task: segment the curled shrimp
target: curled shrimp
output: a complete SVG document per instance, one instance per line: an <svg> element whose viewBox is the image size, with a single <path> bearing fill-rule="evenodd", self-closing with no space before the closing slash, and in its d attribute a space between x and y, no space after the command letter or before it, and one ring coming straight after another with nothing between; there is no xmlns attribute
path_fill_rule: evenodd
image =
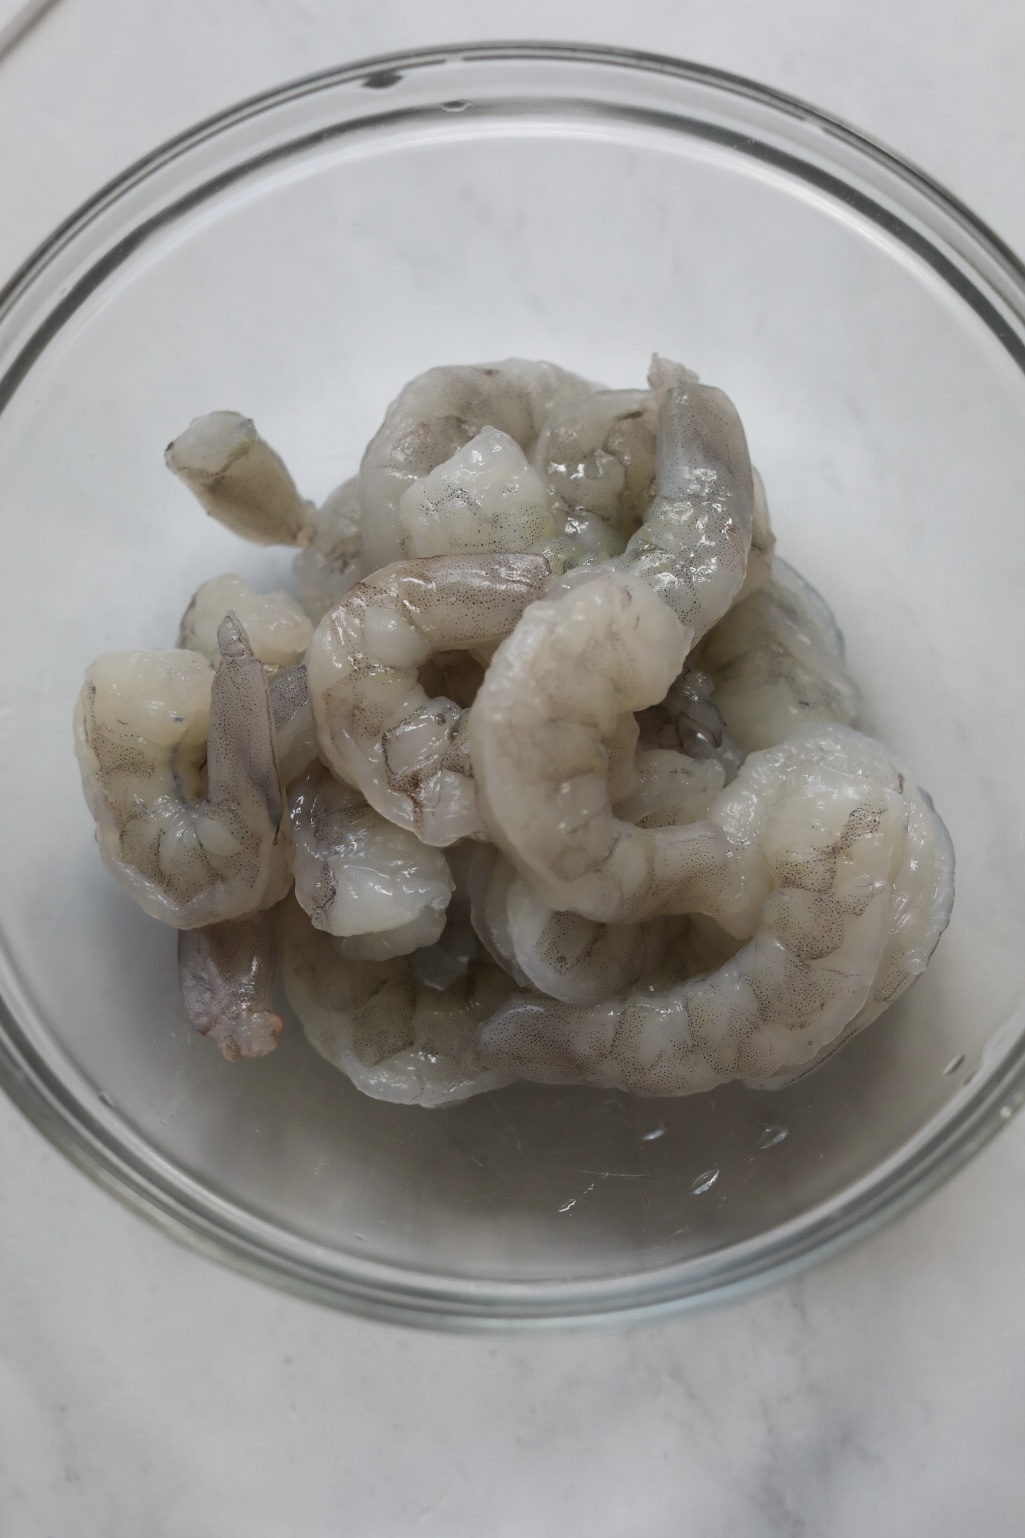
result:
<svg viewBox="0 0 1025 1538"><path fill-rule="evenodd" d="M534 555L435 557L392 565L357 584L319 624L307 654L308 683L321 753L338 776L357 786L371 806L395 824L413 830L426 844L445 845L481 831L469 753L465 738L465 710L446 697L428 698L417 671L434 653L488 646L509 634L528 605L540 596L551 575L546 560Z"/></svg>
<svg viewBox="0 0 1025 1538"><path fill-rule="evenodd" d="M218 629L220 664L215 672L205 657L186 651L113 654L100 657L88 668L75 713L75 745L86 799L96 822L100 852L108 868L148 914L184 930L248 916L279 901L290 884L283 800L267 680L235 615L228 614Z"/></svg>
<svg viewBox="0 0 1025 1538"><path fill-rule="evenodd" d="M588 392L591 386L581 378L549 363L509 359L493 364L435 367L411 380L389 407L383 424L369 444L360 466L358 496L362 512L364 552L368 568L372 570L410 554L400 512L402 493L453 456L485 428L496 428L514 440L529 456L546 417L558 402Z"/></svg>
<svg viewBox="0 0 1025 1538"><path fill-rule="evenodd" d="M749 867L745 901L728 903L730 923L752 937L714 972L653 993L642 990L587 1009L531 996L512 999L481 1030L481 1056L496 1069L539 1080L612 1086L651 1096L699 1092L738 1077L757 1084L785 1083L893 1000L921 970L949 917L954 885L949 839L927 800L914 792L878 744L848 729L803 732L779 748L751 755L723 799L720 821L728 831L738 864Z"/></svg>
<svg viewBox="0 0 1025 1538"><path fill-rule="evenodd" d="M480 845L475 853L472 912L474 929L493 957L523 987L533 987L554 998L573 1003L593 1003L617 995L659 964L670 940L669 921L658 919L636 925L604 925L567 911L555 911L492 845Z"/></svg>
<svg viewBox="0 0 1025 1538"><path fill-rule="evenodd" d="M476 1041L477 1026L494 1013L514 985L501 969L487 962L472 961L466 972L440 989L423 982L417 974L414 956L381 961L359 961L342 956L335 938L314 928L296 903L287 904L283 929L283 969L287 995L311 1045L369 1096L394 1102L432 1106L448 1104L511 1082L507 1075L480 1063Z"/></svg>
<svg viewBox="0 0 1025 1538"><path fill-rule="evenodd" d="M599 390L562 403L550 413L544 424L534 454L534 462L556 495L575 513L584 513L620 530L627 537L634 533L655 494L657 408L654 393L650 390Z"/></svg>
<svg viewBox="0 0 1025 1538"><path fill-rule="evenodd" d="M630 539L621 562L624 569L648 583L698 639L729 609L745 581L754 519L754 483L745 434L734 405L722 391L699 383L686 369L656 358L650 376L659 404L656 461L657 494L645 512L643 524Z"/></svg>
<svg viewBox="0 0 1025 1538"><path fill-rule="evenodd" d="M295 895L315 926L343 939L339 953L356 959L381 960L434 944L441 936L454 883L442 851L422 844L415 834L390 822L368 806L359 791L336 780L325 767L318 765L291 788L289 802L295 852Z"/></svg>
<svg viewBox="0 0 1025 1538"><path fill-rule="evenodd" d="M181 620L178 641L179 647L200 653L216 666L220 659L218 629L226 613L234 613L245 632L254 655L269 667L295 666L302 661L313 632L312 624L295 599L283 590L265 595L257 593L239 576L228 574L207 581L197 590Z"/></svg>
<svg viewBox="0 0 1025 1538"><path fill-rule="evenodd" d="M267 909L248 918L178 932L178 968L181 993L188 1015L200 1034L211 1036L228 1061L266 1055L275 1048L283 1023L273 1009L273 993L278 968L275 912Z"/></svg>
<svg viewBox="0 0 1025 1538"><path fill-rule="evenodd" d="M795 570L778 558L773 561L771 577L758 591L735 605L705 637L694 655L694 665L710 675L717 707L730 737L746 751L768 747L783 740L800 723L819 721L851 722L860 706L860 693L844 664L844 639L827 604Z"/></svg>
<svg viewBox="0 0 1025 1538"><path fill-rule="evenodd" d="M706 823L644 829L615 816L611 799L629 793L624 784L610 792L610 774L625 715L660 701L681 669L692 633L641 579L600 568L567 591L529 606L511 636L498 648L470 711L469 738L480 813L486 832L554 910L570 910L600 923L633 924L662 913L693 909L702 880L718 870L726 851L723 834Z"/></svg>

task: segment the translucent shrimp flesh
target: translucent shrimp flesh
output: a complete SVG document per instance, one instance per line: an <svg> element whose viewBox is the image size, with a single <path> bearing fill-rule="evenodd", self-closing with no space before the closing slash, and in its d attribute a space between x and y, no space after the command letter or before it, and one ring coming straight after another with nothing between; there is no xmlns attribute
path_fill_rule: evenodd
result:
<svg viewBox="0 0 1025 1538"><path fill-rule="evenodd" d="M262 544L305 544L311 536L312 505L302 498L281 458L259 435L252 420L232 411L217 411L194 420L167 448L164 459L169 469L187 485L210 516L249 540Z"/></svg>
<svg viewBox="0 0 1025 1538"><path fill-rule="evenodd" d="M689 657L681 673L670 687L664 700L640 713L637 720L641 748L672 750L698 760L714 759L720 766L726 782L733 778L744 758L744 751L727 733L725 720L712 696L715 686L713 676L701 671Z"/></svg>
<svg viewBox="0 0 1025 1538"><path fill-rule="evenodd" d="M361 524L356 479L352 478L334 490L319 508L311 511L307 528L308 542L296 553L293 570L297 593L304 611L315 624L368 570L363 556Z"/></svg>
<svg viewBox="0 0 1025 1538"><path fill-rule="evenodd" d="M267 683L282 784L287 788L318 759L318 745L309 696L305 663L301 662L291 667L280 667L272 672Z"/></svg>
<svg viewBox="0 0 1025 1538"><path fill-rule="evenodd" d="M205 657L185 650L100 656L87 671L75 714L75 743L86 799L96 822L99 847L105 864L148 914L183 930L248 916L281 900L291 883L284 806L266 676L235 616L227 615L219 629L220 664L215 671Z"/></svg>
<svg viewBox="0 0 1025 1538"><path fill-rule="evenodd" d="M775 558L770 579L751 596L736 604L706 636L693 657L694 665L711 676L715 701L729 736L747 752L780 743L800 723L819 721L850 722L858 711L861 693L845 667L843 637L828 606L808 583L782 560Z"/></svg>
<svg viewBox="0 0 1025 1538"><path fill-rule="evenodd" d="M466 972L442 990L424 983L417 975L413 958L399 957L384 961L359 961L341 955L336 939L313 927L297 904L290 902L284 911L283 968L287 996L312 1046L370 1097L429 1107L449 1104L511 1082L506 1074L481 1064L476 1041L477 1026L494 1013L515 985L500 968L486 961L473 961Z"/></svg>
<svg viewBox="0 0 1025 1538"><path fill-rule="evenodd" d="M390 822L369 807L359 791L336 780L326 768L319 764L291 788L289 803L295 851L295 895L315 927L342 938L339 953L359 959L378 960L405 954L438 941L443 930L454 883L442 851L422 844L415 834Z"/></svg>
<svg viewBox="0 0 1025 1538"><path fill-rule="evenodd" d="M180 990L187 1013L201 1035L210 1035L228 1061L267 1055L276 1046L283 1024L273 1008L274 987L278 969L276 917L274 910L266 910L247 918L178 932L178 963Z"/></svg>
<svg viewBox="0 0 1025 1538"><path fill-rule="evenodd" d="M529 604L540 596L551 576L546 560L535 555L485 555L431 558L395 564L360 582L321 620L306 655L308 684L321 752L336 774L359 788L371 806L391 821L415 832L424 843L441 846L481 832L465 725L466 710L443 696L430 699L418 677L418 670L435 652L464 651L492 644L509 634Z"/></svg>
<svg viewBox="0 0 1025 1538"><path fill-rule="evenodd" d="M510 437L530 456L547 415L562 401L588 392L592 387L580 377L549 363L510 359L491 365L434 367L410 381L388 409L383 424L369 444L360 466L358 495L362 514L364 555L370 571L409 555L399 503L405 490L449 459L487 427L496 428Z"/></svg>
<svg viewBox="0 0 1025 1538"><path fill-rule="evenodd" d="M526 553L561 532L564 520L558 516L554 495L511 436L488 425L452 456L406 489L398 500L404 547L411 556L422 557L478 552Z"/></svg>
<svg viewBox="0 0 1025 1538"><path fill-rule="evenodd" d="M635 532L656 493L655 475L656 459L657 409L654 393L650 390L600 390L565 402L550 412L539 437L533 458L541 474L568 509L596 517L628 537Z"/></svg>
<svg viewBox="0 0 1025 1538"><path fill-rule="evenodd" d="M496 652L470 712L469 737L479 808L486 832L554 910L570 910L600 923L632 924L665 912L691 911L701 881L720 867L726 853L723 834L706 823L644 829L615 816L609 787L611 755L624 715L660 701L681 669L692 634L641 579L602 568L561 595L534 603Z"/></svg>
<svg viewBox="0 0 1025 1538"><path fill-rule="evenodd" d="M643 524L631 538L622 559L623 569L645 580L698 639L728 610L744 583L752 537L754 510L754 484L746 437L734 405L722 391L699 383L686 369L656 358L650 376L659 403L656 460L657 494L645 512Z"/></svg>
<svg viewBox="0 0 1025 1538"><path fill-rule="evenodd" d="M734 785L723 793L719 821L729 835L738 868L723 883L734 888L726 906L732 930L751 934L747 942L714 972L656 992L641 990L587 1009L535 996L517 997L498 1010L481 1030L481 1057L498 1070L537 1080L611 1086L649 1095L687 1095L736 1078L760 1084L779 1083L807 1067L898 995L921 970L949 917L953 893L953 868L948 836L926 798L910 789L881 746L847 728L800 732L786 745L749 756Z"/></svg>
<svg viewBox="0 0 1025 1538"><path fill-rule="evenodd" d="M279 591L264 595L257 593L239 576L229 574L206 581L197 590L182 618L178 640L179 647L203 654L216 666L220 657L217 635L220 624L228 612L234 613L245 631L254 655L264 664L271 667L294 666L302 661L313 632L313 625L296 600L287 592Z"/></svg>
<svg viewBox="0 0 1025 1538"><path fill-rule="evenodd" d="M477 847L472 912L475 930L491 954L522 987L532 987L557 999L574 1003L595 1003L632 987L662 959L670 938L669 921L660 919L634 925L604 925L569 911L555 911L493 846L483 844Z"/></svg>

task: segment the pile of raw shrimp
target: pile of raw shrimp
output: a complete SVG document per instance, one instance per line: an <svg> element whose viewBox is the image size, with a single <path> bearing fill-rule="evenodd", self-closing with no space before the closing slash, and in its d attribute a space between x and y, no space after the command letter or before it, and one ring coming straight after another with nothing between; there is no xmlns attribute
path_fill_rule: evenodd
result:
<svg viewBox="0 0 1025 1538"><path fill-rule="evenodd" d="M432 368L402 390L366 451L358 473L318 508L301 497L287 468L244 416L222 411L197 420L167 449L166 462L212 516L251 541L296 545L295 595L257 593L231 574L204 583L183 614L177 649L102 656L89 667L76 712L76 749L104 863L149 914L177 928L181 993L191 1022L231 1059L269 1053L283 1028L274 1004L277 973L312 1045L371 1096L435 1106L521 1079L615 1087L646 1095L686 1095L737 1078L762 1088L790 1083L876 1018L924 969L950 916L953 855L942 821L883 746L849 727L859 705L834 617L820 596L776 555L763 491L732 401L682 367L656 357L645 390L610 391L545 362Z"/></svg>

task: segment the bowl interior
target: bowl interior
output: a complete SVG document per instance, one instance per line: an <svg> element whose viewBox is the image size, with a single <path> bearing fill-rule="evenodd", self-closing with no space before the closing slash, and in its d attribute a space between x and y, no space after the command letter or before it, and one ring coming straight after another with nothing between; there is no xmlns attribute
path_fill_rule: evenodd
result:
<svg viewBox="0 0 1025 1538"><path fill-rule="evenodd" d="M799 174L655 115L496 96L487 111L481 105L404 117L364 91L378 119L268 160L157 225L57 327L0 416L0 477L5 557L0 573L0 843L0 980L13 1020L62 1088L68 1109L213 1214L258 1226L268 1249L294 1254L313 1244L332 1277L378 1263L424 1288L615 1282L732 1253L877 1179L953 1116L1020 1039L1023 971L1023 725L1014 685L1025 642L1025 550L1017 516L1025 501L1025 377L983 317L896 234ZM162 466L163 445L196 414L225 406L251 414L314 499L347 476L400 384L434 362L545 356L611 385L640 385L653 349L686 362L736 400L767 487L780 551L822 591L838 616L866 702L859 724L889 744L934 797L958 853L953 922L926 977L882 1020L812 1078L776 1095L733 1087L677 1102L520 1086L435 1113L368 1101L312 1052L294 1020L273 1057L232 1067L187 1027L176 994L173 934L140 914L101 869L70 746L71 711L85 665L100 651L173 645L180 614L199 581L225 570L269 586L288 580L288 553L257 551L212 524Z"/></svg>

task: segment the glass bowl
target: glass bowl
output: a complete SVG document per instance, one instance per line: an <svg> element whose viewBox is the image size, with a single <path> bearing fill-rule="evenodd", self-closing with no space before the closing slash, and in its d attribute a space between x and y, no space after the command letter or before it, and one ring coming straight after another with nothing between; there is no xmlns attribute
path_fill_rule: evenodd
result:
<svg viewBox="0 0 1025 1538"><path fill-rule="evenodd" d="M1023 1097L1025 743L1016 677L1025 648L1025 272L972 216L914 170L821 113L745 81L672 60L568 46L512 45L445 49L372 61L292 84L207 122L134 166L55 233L0 297L0 468L4 537L0 614L0 794L8 810L0 839L0 1074L11 1097L84 1169L170 1232L249 1272L319 1299L381 1316L471 1326L634 1317L734 1293L783 1274L903 1209L977 1149ZM225 406L251 414L317 499L352 471L386 404L407 378L436 362L543 356L616 386L640 385L653 349L686 362L735 398L769 492L780 549L833 603L866 701L860 723L899 754L934 796L958 851L958 891L952 924L927 975L892 1011L812 1077L777 1094L732 1087L675 1102L521 1085L434 1113L366 1100L308 1047L294 1019L272 1057L231 1066L188 1028L177 998L173 937L118 890L100 865L71 747L71 711L85 665L100 651L171 645L182 608L201 579L225 569L271 585L287 575L288 553L250 548L204 517L162 466L163 445L196 414Z"/></svg>

